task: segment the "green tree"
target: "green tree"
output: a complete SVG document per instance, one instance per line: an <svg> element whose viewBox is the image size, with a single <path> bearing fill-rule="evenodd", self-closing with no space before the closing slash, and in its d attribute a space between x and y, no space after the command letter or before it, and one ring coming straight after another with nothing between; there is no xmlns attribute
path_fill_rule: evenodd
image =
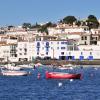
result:
<svg viewBox="0 0 100 100"><path fill-rule="evenodd" d="M77 26L80 26L81 25L81 21L78 20L76 23Z"/></svg>
<svg viewBox="0 0 100 100"><path fill-rule="evenodd" d="M31 23L23 23L22 26L23 28L28 29L29 27L29 30L32 26Z"/></svg>
<svg viewBox="0 0 100 100"><path fill-rule="evenodd" d="M36 24L31 26L31 28L41 28L41 25L36 22Z"/></svg>
<svg viewBox="0 0 100 100"><path fill-rule="evenodd" d="M8 28L9 31L10 29L16 27L12 25L9 25Z"/></svg>
<svg viewBox="0 0 100 100"><path fill-rule="evenodd" d="M55 27L57 25L51 22L49 22L45 24L40 27L38 31L47 33L48 36L48 27Z"/></svg>
<svg viewBox="0 0 100 100"><path fill-rule="evenodd" d="M86 19L87 25L89 28L90 29L94 28L98 28L99 27L99 23L97 19L94 15L89 15L87 21Z"/></svg>
<svg viewBox="0 0 100 100"><path fill-rule="evenodd" d="M64 23L73 25L73 22L76 22L78 20L73 16L67 16L61 21Z"/></svg>
<svg viewBox="0 0 100 100"><path fill-rule="evenodd" d="M48 34L47 26L45 25L41 26L38 30L38 31L47 33Z"/></svg>

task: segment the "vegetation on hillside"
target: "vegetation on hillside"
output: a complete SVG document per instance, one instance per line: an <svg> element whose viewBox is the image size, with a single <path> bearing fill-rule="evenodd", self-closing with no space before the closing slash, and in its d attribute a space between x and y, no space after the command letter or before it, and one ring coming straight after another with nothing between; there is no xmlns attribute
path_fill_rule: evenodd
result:
<svg viewBox="0 0 100 100"><path fill-rule="evenodd" d="M89 15L86 21L87 22L87 26L90 28L88 29L97 28L99 27L99 23L97 19L94 15Z"/></svg>
<svg viewBox="0 0 100 100"><path fill-rule="evenodd" d="M74 17L76 16L65 16L67 17L63 18L62 22L66 24L74 25L72 24L78 20Z"/></svg>
<svg viewBox="0 0 100 100"><path fill-rule="evenodd" d="M80 25L84 26L88 26L90 28L88 29L97 28L99 27L99 23L96 17L97 16L91 15L90 14L87 18L87 20L83 21L82 20L78 20L75 16L67 16L62 19L62 21L61 19L59 23L63 23L71 25L76 24L74 25L80 26ZM46 32L48 35L48 27L55 27L58 25L56 24L51 22L47 22L49 23L46 23L42 25L37 23L33 25L30 23L23 23L22 26L23 28L28 29L32 29L37 28L38 30L38 31L42 32Z"/></svg>

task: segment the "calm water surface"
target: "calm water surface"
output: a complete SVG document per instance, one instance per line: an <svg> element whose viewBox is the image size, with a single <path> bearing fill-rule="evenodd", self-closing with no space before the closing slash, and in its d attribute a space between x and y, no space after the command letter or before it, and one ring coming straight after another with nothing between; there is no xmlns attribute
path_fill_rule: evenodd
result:
<svg viewBox="0 0 100 100"><path fill-rule="evenodd" d="M100 100L100 68L96 69L92 67L94 66L89 66L89 67L81 69L82 68L76 68L72 70L65 70L62 72L81 73L83 74L83 79L81 80L71 80L67 79L61 80L54 79L46 80L45 77L45 72L46 70L53 71L51 70L53 69L44 67L33 70L31 70L33 74L28 76L13 77L1 76L0 77L0 100ZM39 71L41 74L41 79L37 79L37 75ZM59 71L61 70L55 69L55 71ZM59 86L59 83L63 85Z"/></svg>

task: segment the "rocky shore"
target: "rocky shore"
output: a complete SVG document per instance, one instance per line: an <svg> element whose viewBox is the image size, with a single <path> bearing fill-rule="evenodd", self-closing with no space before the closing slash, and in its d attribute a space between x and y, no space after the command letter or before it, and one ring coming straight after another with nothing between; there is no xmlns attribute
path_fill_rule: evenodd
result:
<svg viewBox="0 0 100 100"><path fill-rule="evenodd" d="M68 61L64 60L33 60L35 61L30 62L32 61L28 62L27 61L21 62L13 62L17 65L22 64L28 64L32 63L37 64L35 63L40 63L44 65L52 65L50 64L57 65L64 65L68 64L81 65L100 65L100 60L94 60L88 61L90 60L85 60L81 61L77 60L71 61L73 60ZM0 64L7 64L7 62L0 62Z"/></svg>
<svg viewBox="0 0 100 100"><path fill-rule="evenodd" d="M38 60L34 62L36 63L40 63L46 65L51 65L49 64L58 65L63 65L68 64L71 63L69 64L80 65L100 65L100 60L90 60L92 61L86 60L81 61L77 60L72 61L58 60Z"/></svg>

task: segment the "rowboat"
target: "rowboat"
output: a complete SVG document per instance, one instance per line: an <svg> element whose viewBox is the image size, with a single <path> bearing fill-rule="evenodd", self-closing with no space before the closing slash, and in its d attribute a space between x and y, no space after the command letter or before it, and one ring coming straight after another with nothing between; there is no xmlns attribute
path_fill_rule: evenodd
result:
<svg viewBox="0 0 100 100"><path fill-rule="evenodd" d="M31 73L25 71L21 71L9 70L1 70L1 75L6 76L25 76L29 74Z"/></svg>
<svg viewBox="0 0 100 100"><path fill-rule="evenodd" d="M66 64L68 65L62 65L58 67L58 69L63 70L69 69L72 70L74 68L72 67L76 67L75 66L71 64Z"/></svg>
<svg viewBox="0 0 100 100"><path fill-rule="evenodd" d="M47 71L45 75L46 77L46 79L81 79L82 75L80 74L72 74L68 73L56 72L49 72Z"/></svg>
<svg viewBox="0 0 100 100"><path fill-rule="evenodd" d="M21 70L21 67L14 66L10 64L8 64L3 67L9 70Z"/></svg>

